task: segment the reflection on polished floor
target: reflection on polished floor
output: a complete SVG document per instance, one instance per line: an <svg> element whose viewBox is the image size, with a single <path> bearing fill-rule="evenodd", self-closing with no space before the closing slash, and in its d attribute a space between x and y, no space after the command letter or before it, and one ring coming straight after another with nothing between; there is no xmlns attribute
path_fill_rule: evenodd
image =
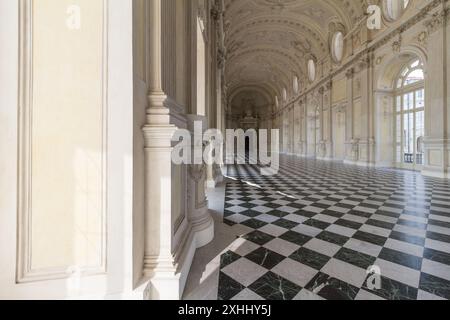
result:
<svg viewBox="0 0 450 320"><path fill-rule="evenodd" d="M369 169L332 162L309 160L287 156L282 158L280 174L270 177L260 176L256 166L237 166L228 168L228 179L226 184L210 193L210 202L218 222L216 239L213 243L197 252L185 293L185 299L214 299L231 300L266 299L270 300L315 299L348 299L429 300L450 298L450 183L445 180L424 177L418 172L389 169ZM373 273L374 267L380 271L380 287L373 288Z"/></svg>

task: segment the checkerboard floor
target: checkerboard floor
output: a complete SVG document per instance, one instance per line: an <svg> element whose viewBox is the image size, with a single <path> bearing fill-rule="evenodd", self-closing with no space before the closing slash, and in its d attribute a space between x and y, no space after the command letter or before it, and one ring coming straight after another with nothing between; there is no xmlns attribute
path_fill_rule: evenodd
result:
<svg viewBox="0 0 450 320"><path fill-rule="evenodd" d="M258 167L247 165L229 167L228 173L233 179L227 184L224 215L224 223L230 225L241 224L253 230L238 239L221 257L218 298L223 300L258 299L276 300L331 299L371 300L376 299L401 300L429 300L450 299L450 181L423 177L420 173L390 169L367 169L338 163L309 160L286 156L281 158L281 170L277 176L260 176ZM380 271L380 278L373 274L374 269Z"/></svg>

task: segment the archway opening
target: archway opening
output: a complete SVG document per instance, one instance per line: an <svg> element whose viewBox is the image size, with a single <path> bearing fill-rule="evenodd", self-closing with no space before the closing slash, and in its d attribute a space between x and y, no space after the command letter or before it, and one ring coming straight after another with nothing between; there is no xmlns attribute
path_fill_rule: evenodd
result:
<svg viewBox="0 0 450 320"><path fill-rule="evenodd" d="M414 59L405 66L400 73L396 81L395 88L395 101L394 99L395 108L394 117L395 133L394 142L395 151L394 153L396 166L404 168L420 170L424 164L424 146L423 146L425 131L425 100L424 77L423 65L420 60Z"/></svg>

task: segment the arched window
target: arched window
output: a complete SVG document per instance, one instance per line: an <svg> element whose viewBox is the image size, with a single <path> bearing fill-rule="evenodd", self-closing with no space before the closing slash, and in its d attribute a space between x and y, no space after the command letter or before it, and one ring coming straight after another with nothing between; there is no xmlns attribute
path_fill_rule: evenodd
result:
<svg viewBox="0 0 450 320"><path fill-rule="evenodd" d="M395 142L396 153L396 161L398 166L419 169L424 163L424 152L423 143L425 132L425 102L424 75L423 66L420 60L415 60L403 69L402 69L396 82L395 116L396 132Z"/></svg>

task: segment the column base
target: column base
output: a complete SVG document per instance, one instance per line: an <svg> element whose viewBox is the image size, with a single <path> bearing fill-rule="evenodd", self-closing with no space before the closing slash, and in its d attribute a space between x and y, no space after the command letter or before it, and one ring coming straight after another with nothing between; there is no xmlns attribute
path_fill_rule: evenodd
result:
<svg viewBox="0 0 450 320"><path fill-rule="evenodd" d="M173 264L175 267L171 270L166 269L162 266L146 272L146 276L151 278L144 293L144 299L149 300L181 300L194 257L196 250L208 244L213 240L215 232L214 227L214 219L210 216L200 223L192 224L183 242L184 244L175 255Z"/></svg>

